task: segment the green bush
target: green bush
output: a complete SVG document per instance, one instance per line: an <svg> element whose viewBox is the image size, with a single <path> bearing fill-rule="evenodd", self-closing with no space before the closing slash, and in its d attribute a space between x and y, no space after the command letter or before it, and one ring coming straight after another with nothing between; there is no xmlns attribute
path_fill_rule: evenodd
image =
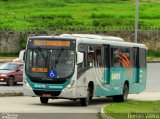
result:
<svg viewBox="0 0 160 119"><path fill-rule="evenodd" d="M18 57L19 56L19 52L15 53L0 53L0 57Z"/></svg>
<svg viewBox="0 0 160 119"><path fill-rule="evenodd" d="M26 45L27 41L25 37L21 34L20 33L19 40L19 45L21 49L21 50L26 48Z"/></svg>
<svg viewBox="0 0 160 119"><path fill-rule="evenodd" d="M160 50L148 50L148 56L151 57L160 57Z"/></svg>
<svg viewBox="0 0 160 119"><path fill-rule="evenodd" d="M91 18L102 18L100 19L107 18L115 18L115 15L111 14L106 14L102 13L96 14L97 13L92 13L90 17Z"/></svg>

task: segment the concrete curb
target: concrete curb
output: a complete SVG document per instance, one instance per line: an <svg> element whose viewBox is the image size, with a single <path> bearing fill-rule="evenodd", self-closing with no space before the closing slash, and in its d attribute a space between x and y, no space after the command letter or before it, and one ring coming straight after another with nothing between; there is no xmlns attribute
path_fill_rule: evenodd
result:
<svg viewBox="0 0 160 119"><path fill-rule="evenodd" d="M147 63L160 63L160 61L147 61Z"/></svg>
<svg viewBox="0 0 160 119"><path fill-rule="evenodd" d="M116 119L112 117L108 115L107 116L104 112L104 109L105 105L101 108L99 116L99 119Z"/></svg>
<svg viewBox="0 0 160 119"><path fill-rule="evenodd" d="M8 92L4 93L0 93L0 97L4 97L17 96L24 96L23 93L24 92Z"/></svg>

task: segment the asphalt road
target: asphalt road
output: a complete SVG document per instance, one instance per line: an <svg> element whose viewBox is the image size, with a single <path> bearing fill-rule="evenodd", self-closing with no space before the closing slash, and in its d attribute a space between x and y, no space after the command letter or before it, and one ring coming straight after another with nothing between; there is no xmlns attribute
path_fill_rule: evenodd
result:
<svg viewBox="0 0 160 119"><path fill-rule="evenodd" d="M45 119L49 119L52 117L61 118L65 118L65 119L69 118L72 119L77 118L75 119L89 118L96 119L98 118L97 113L98 112L99 112L102 106L107 103L109 103L112 101L105 99L107 98L94 98L93 102L87 107L81 107L79 101L63 100L49 100L49 104L45 105L40 104L39 98L37 97L24 97L20 96L22 97L0 97L0 112L2 112L3 113L0 117L1 119L1 116L6 116L6 114L3 114L7 112L8 112L16 114L17 113L26 113L24 114L18 114L22 119L26 119L34 117L34 119L42 119L42 116L44 119L44 115L46 115L47 118ZM159 82L160 72L159 74L160 63L149 63L148 66L148 73L147 86L145 91L149 91L149 92L153 91L158 92L160 91L160 80ZM24 89L22 89L22 84L19 84L15 86L9 87L7 86L3 83L4 84L0 84L0 90L3 91L6 89L9 90L15 90L19 91ZM40 113L42 114L31 114L29 113ZM47 115L42 113L48 113Z"/></svg>
<svg viewBox="0 0 160 119"><path fill-rule="evenodd" d="M160 92L160 63L148 63L147 66L147 79L146 90L144 91L155 92Z"/></svg>
<svg viewBox="0 0 160 119"><path fill-rule="evenodd" d="M80 103L77 99L77 101L57 99L53 100L49 100L49 102L47 105L43 104L40 104L39 99L38 97L25 97L22 96L18 97L0 97L0 111L1 113L5 113L7 112L20 115L20 119L44 119L60 119L58 118L67 119L90 119L98 119L98 114L96 113L100 112L101 107L107 103L109 103L112 101L105 99L107 98L99 98L93 99L93 101L88 107L84 107L80 106ZM47 115L46 116L45 118L43 114ZM34 113L33 115L30 113ZM55 117L57 118L52 118ZM19 113L21 114L18 114ZM37 114L38 113L40 114Z"/></svg>
<svg viewBox="0 0 160 119"><path fill-rule="evenodd" d="M17 92L23 92L23 83L22 82L18 82L15 86L9 86L4 82L0 82L0 91L4 93L8 93Z"/></svg>

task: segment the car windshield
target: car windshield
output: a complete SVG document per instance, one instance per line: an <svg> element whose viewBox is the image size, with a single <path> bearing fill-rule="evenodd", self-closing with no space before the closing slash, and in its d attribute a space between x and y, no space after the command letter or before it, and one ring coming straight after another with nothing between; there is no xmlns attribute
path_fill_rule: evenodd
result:
<svg viewBox="0 0 160 119"><path fill-rule="evenodd" d="M74 69L74 60L75 54L74 50L69 50L63 49L55 50L37 49L30 49L27 51L27 55L26 70L27 74L28 74L33 77L53 77L49 75L49 72L54 72L54 78L64 78L72 74Z"/></svg>
<svg viewBox="0 0 160 119"><path fill-rule="evenodd" d="M17 65L15 64L9 63L5 63L0 65L0 70L12 70L16 69Z"/></svg>

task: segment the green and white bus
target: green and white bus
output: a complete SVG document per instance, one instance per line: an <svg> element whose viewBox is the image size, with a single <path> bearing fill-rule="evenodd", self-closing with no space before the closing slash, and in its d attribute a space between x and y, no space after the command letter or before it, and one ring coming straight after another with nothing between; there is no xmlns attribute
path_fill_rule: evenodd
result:
<svg viewBox="0 0 160 119"><path fill-rule="evenodd" d="M92 99L92 97L100 97L102 96L113 97L113 101L126 101L128 94L134 94L139 93L145 90L146 84L146 76L147 72L146 63L146 54L147 48L144 44L140 44L128 42L126 42L122 39L117 37L105 36L86 34L63 34L59 36L41 36L29 37L24 55L25 69L23 74L24 82L25 95L35 96L39 96L41 103L48 103L48 99L69 99L73 100L80 99L80 104L83 106L87 106Z"/></svg>

